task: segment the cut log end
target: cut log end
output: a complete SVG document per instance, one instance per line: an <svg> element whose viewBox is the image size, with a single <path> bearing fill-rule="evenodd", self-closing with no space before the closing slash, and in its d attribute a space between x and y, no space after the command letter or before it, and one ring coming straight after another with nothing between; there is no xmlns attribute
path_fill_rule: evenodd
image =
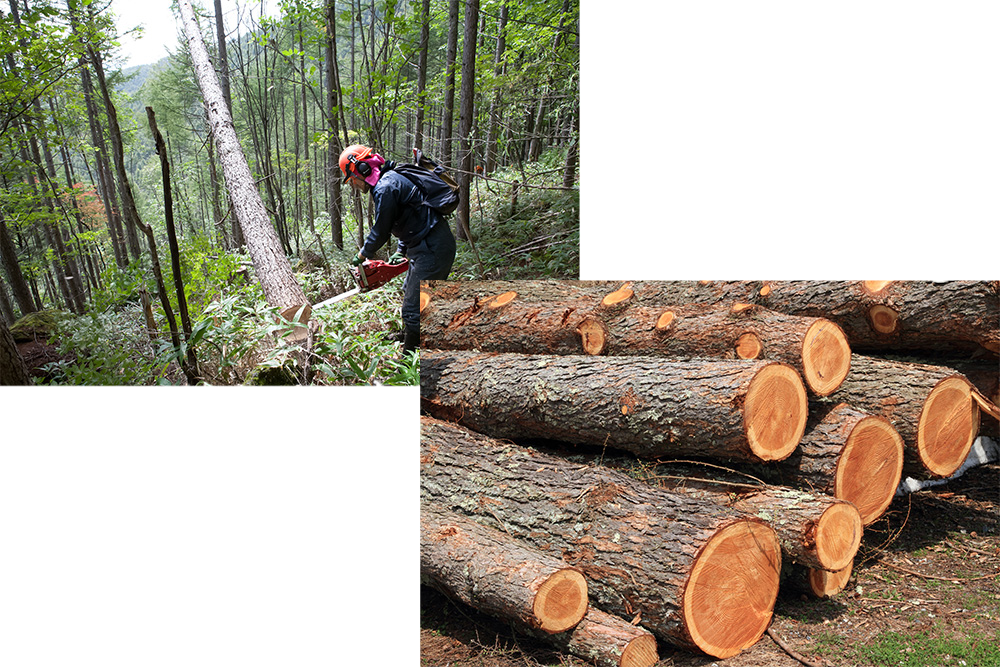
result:
<svg viewBox="0 0 1000 667"><path fill-rule="evenodd" d="M757 359L761 354L764 346L758 336L750 332L741 334L736 342L735 349L738 358L743 359Z"/></svg>
<svg viewBox="0 0 1000 667"><path fill-rule="evenodd" d="M760 459L766 461L785 459L795 450L803 435L808 414L808 401L803 383L798 373L790 366L780 363L773 363L762 368L751 381L744 405L744 427L750 449Z"/></svg>
<svg viewBox="0 0 1000 667"><path fill-rule="evenodd" d="M863 281L864 288L871 294L877 294L896 281Z"/></svg>
<svg viewBox="0 0 1000 667"><path fill-rule="evenodd" d="M824 599L832 597L838 594L845 589L853 571L853 562L845 568L837 572L832 572L816 569L809 570L808 577L808 583L811 593L818 598Z"/></svg>
<svg viewBox="0 0 1000 667"><path fill-rule="evenodd" d="M592 317L587 317L578 325L576 330L581 339L581 345L585 354L596 356L601 354L607 349L608 335L607 329L601 321Z"/></svg>
<svg viewBox="0 0 1000 667"><path fill-rule="evenodd" d="M517 291L509 291L492 298L487 304L487 309L496 309L505 306L514 300L517 296Z"/></svg>
<svg viewBox="0 0 1000 667"><path fill-rule="evenodd" d="M875 332L882 334L891 334L897 331L899 320L899 315L895 310L883 305L876 305L869 309L868 314L869 321L872 328Z"/></svg>
<svg viewBox="0 0 1000 667"><path fill-rule="evenodd" d="M670 310L665 310L658 318L655 327L657 331L665 332L671 328L676 318L676 316L674 312Z"/></svg>
<svg viewBox="0 0 1000 667"><path fill-rule="evenodd" d="M533 612L540 625L540 629L549 633L563 632L574 627L583 619L588 607L588 588L584 576L576 570L564 569L553 574L540 586L534 600Z"/></svg>
<svg viewBox="0 0 1000 667"><path fill-rule="evenodd" d="M820 396L828 396L841 386L849 373L851 358L851 349L846 336L841 328L833 322L820 318L807 329L802 348L802 362L804 379L811 391Z"/></svg>
<svg viewBox="0 0 1000 667"><path fill-rule="evenodd" d="M423 312L423 311L430 302L431 298L430 294L421 291L420 295L419 308L419 312Z"/></svg>
<svg viewBox="0 0 1000 667"><path fill-rule="evenodd" d="M687 631L696 646L709 655L722 659L735 655L757 642L766 630L770 622L779 587L781 556L780 546L774 530L765 524L752 521L740 521L725 527L711 538L696 558L683 597L683 608Z"/></svg>
<svg viewBox="0 0 1000 667"><path fill-rule="evenodd" d="M859 420L850 433L841 452L837 468L833 491L835 497L852 503L859 511L863 525L869 525L881 516L891 503L900 482L904 454L902 438L887 420L881 417L870 416Z"/></svg>
<svg viewBox="0 0 1000 667"><path fill-rule="evenodd" d="M960 467L967 457L979 429L980 416L978 406L972 397L973 387L963 376L951 376L942 380L932 389L924 403L918 423L917 436L917 447L920 459L925 468L936 476L949 477Z"/></svg>
<svg viewBox="0 0 1000 667"><path fill-rule="evenodd" d="M606 295L601 301L601 305L607 307L612 307L623 303L634 297L634 292L631 287L631 283L626 283L616 290Z"/></svg>
<svg viewBox="0 0 1000 667"><path fill-rule="evenodd" d="M817 555L821 564L829 571L841 571L852 562L860 544L862 533L862 520L859 512L851 503L840 502L830 506L821 516L817 522L815 535Z"/></svg>
<svg viewBox="0 0 1000 667"><path fill-rule="evenodd" d="M656 641L653 635L649 634L644 634L631 641L622 652L621 659L619 663L619 667L651 667L656 664L659 660Z"/></svg>

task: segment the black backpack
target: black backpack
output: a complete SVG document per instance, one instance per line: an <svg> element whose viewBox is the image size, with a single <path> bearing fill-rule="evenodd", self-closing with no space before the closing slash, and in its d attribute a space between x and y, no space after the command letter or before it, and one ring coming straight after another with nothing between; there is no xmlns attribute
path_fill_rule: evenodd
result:
<svg viewBox="0 0 1000 667"><path fill-rule="evenodd" d="M445 168L422 154L419 149L414 149L415 164L396 164L394 169L413 183L423 195L424 203L443 216L447 216L455 211L459 203L459 186L446 172Z"/></svg>

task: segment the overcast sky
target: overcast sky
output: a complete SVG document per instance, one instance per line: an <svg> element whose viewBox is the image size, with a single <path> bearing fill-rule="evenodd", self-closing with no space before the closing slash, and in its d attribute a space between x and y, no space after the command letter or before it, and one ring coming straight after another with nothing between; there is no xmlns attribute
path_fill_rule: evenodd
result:
<svg viewBox="0 0 1000 667"><path fill-rule="evenodd" d="M122 37L120 53L130 66L154 63L177 49L179 25L170 7L171 0L112 0L112 10L116 16L116 25ZM244 0L240 4L245 14L247 6L252 6L254 15L258 14L262 3L269 14L278 14L279 8L277 0L264 3L248 2ZM222 6L228 29L235 23L237 4L236 0L222 0ZM143 29L141 37L134 34L125 35L125 33L141 25ZM202 0L201 4L211 11L213 6L212 0Z"/></svg>

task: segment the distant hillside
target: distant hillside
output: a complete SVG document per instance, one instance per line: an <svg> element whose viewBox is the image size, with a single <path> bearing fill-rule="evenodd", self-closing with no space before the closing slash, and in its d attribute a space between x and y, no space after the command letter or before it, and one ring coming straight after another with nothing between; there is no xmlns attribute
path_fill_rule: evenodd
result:
<svg viewBox="0 0 1000 667"><path fill-rule="evenodd" d="M122 70L122 79L115 84L117 88L134 98L138 95L139 91L148 78L156 72L161 70L167 67L168 57L164 57L155 63L129 67Z"/></svg>

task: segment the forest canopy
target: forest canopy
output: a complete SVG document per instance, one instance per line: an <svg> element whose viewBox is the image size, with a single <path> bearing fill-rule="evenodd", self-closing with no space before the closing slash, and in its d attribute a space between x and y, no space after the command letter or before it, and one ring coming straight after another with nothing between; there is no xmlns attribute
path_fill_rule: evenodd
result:
<svg viewBox="0 0 1000 667"><path fill-rule="evenodd" d="M233 186L224 175L222 161L177 5L178 41L161 62L124 68L118 40L130 26L119 25L108 0L8 0L0 10L0 383L111 384L415 384L417 356L401 354L391 335L398 332L402 278L329 307L289 316L288 305L315 304L357 286L348 261L363 243L372 222L371 200L343 186L337 157L349 144L364 143L392 161L411 162L416 148L446 167L459 186L461 204L449 220L460 245L451 278L576 278L579 270L579 3L562 0L517 3L500 0L289 0L266 12L260 3L221 1L191 7L263 208L275 251L262 260L234 211ZM264 274L283 270L304 303L278 303Z"/></svg>

